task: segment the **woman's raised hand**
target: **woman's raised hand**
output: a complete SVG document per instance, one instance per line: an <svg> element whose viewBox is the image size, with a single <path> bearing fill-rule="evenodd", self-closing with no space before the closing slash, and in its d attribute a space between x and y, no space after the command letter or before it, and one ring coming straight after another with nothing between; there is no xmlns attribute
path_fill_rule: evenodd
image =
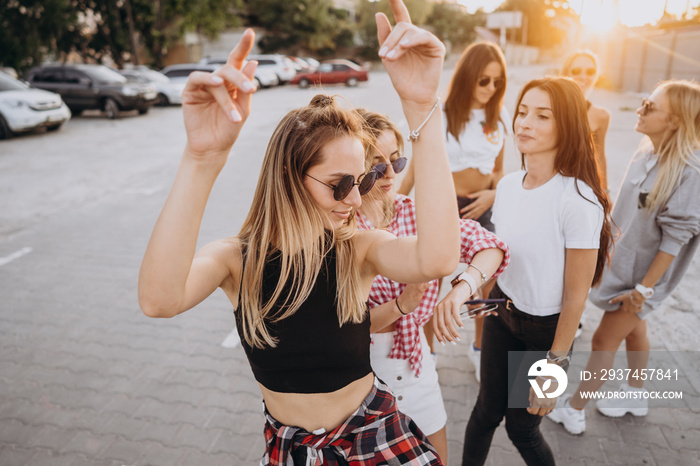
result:
<svg viewBox="0 0 700 466"><path fill-rule="evenodd" d="M253 80L257 62L244 62L253 45L255 36L252 29L246 30L237 46L232 50L225 65L213 73L196 71L190 75L182 95L182 102L185 127L187 134L187 152L196 157L216 156L223 164L251 110L251 95L256 90Z"/></svg>
<svg viewBox="0 0 700 466"><path fill-rule="evenodd" d="M396 24L393 30L387 17L382 13L377 13L376 20L380 47L379 54L397 92L402 100L422 106L432 107L435 103L441 75L445 53L445 46L437 37L425 30L412 25L410 15L402 0L389 0Z"/></svg>

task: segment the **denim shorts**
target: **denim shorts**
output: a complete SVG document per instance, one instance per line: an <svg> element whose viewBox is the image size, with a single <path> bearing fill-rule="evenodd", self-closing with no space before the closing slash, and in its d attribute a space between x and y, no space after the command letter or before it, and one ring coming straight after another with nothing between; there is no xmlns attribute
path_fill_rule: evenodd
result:
<svg viewBox="0 0 700 466"><path fill-rule="evenodd" d="M422 367L420 377L416 377L411 368L408 360L389 358L396 332L375 333L371 334L372 342L370 347L371 365L376 375L388 385L396 399L399 410L409 416L426 435L431 435L443 428L446 424L447 417L433 357L430 352L422 329L420 333L422 348Z"/></svg>

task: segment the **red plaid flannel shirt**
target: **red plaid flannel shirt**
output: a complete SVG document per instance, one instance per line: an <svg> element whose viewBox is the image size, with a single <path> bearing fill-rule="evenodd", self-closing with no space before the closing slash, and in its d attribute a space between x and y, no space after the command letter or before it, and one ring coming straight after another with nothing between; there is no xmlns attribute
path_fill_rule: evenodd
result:
<svg viewBox="0 0 700 466"><path fill-rule="evenodd" d="M408 359L412 369L417 376L421 374L422 363L422 347L419 334L421 327L428 322L438 301L439 289L439 281L434 279L424 294L421 302L414 312L397 320L394 341L389 357L393 359ZM475 220L461 219L460 223L461 233L461 251L460 262L469 264L475 254L482 250L490 248L498 248L504 251L505 257L494 276L498 276L506 267L511 257L506 244L494 234L485 229ZM386 230L398 237L417 236L415 206L413 200L406 196L397 194L395 200L395 215ZM382 276L377 276L374 280L369 297L369 309L397 298L407 285L392 281ZM358 212L357 217L358 230L375 229L364 215Z"/></svg>
<svg viewBox="0 0 700 466"><path fill-rule="evenodd" d="M285 426L271 416L264 406L264 411L266 420L264 432L266 444L266 450L260 464L267 466L294 466L293 449L306 448L306 464L316 466L375 466L393 464L417 466L444 466L434 449L424 434L410 418L398 410L393 396L387 386L375 377L374 387L358 409L338 427L329 432L309 433L299 427Z"/></svg>

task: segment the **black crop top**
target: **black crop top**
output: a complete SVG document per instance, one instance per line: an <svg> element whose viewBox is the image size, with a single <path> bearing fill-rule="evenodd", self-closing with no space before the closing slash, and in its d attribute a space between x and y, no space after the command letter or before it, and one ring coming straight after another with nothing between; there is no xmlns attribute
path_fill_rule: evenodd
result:
<svg viewBox="0 0 700 466"><path fill-rule="evenodd" d="M241 312L235 312L237 327L240 338L256 380L269 390L286 393L326 393L335 391L372 372L370 361L370 319L367 311L364 321L358 324L350 323L339 325L336 307L336 262L335 249L331 249L324 259L316 282L308 298L293 315L280 321L268 323L271 335L279 340L276 347L256 348L249 345L243 338ZM279 253L266 263L262 279L262 293L264 303L272 296L280 275L281 257ZM275 315L279 308L275 306L271 315Z"/></svg>

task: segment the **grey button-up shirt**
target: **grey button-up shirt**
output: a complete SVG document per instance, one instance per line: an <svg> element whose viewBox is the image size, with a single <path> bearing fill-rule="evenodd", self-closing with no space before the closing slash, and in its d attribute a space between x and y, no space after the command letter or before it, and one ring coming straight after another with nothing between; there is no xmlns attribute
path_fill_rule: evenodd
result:
<svg viewBox="0 0 700 466"><path fill-rule="evenodd" d="M662 251L676 257L654 287L655 294L646 301L638 316L643 319L652 311L657 308L679 283L691 262L700 242L700 173L697 168L687 165L682 172L677 186L667 203L650 212L642 204L652 188L659 170L656 155L649 149L638 151L632 158L613 209L612 217L621 234L616 241L610 267L605 269L600 285L590 291L589 298L592 303L604 310L614 310L620 305L607 302L612 298L631 291L643 279L657 253ZM614 235L617 230L613 224Z"/></svg>

